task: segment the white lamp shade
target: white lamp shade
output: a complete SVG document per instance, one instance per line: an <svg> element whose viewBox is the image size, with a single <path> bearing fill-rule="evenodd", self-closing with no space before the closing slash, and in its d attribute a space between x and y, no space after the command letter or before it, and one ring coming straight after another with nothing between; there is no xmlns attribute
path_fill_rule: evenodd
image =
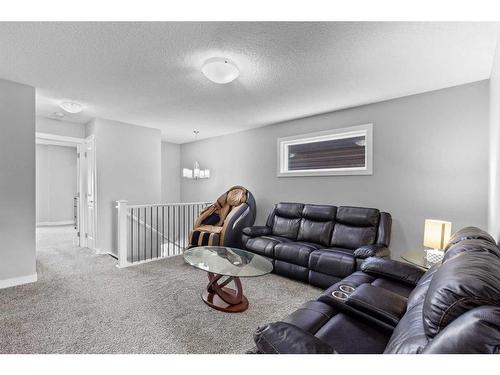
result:
<svg viewBox="0 0 500 375"><path fill-rule="evenodd" d="M192 170L187 168L183 168L183 177L188 178L193 178L193 172Z"/></svg>
<svg viewBox="0 0 500 375"><path fill-rule="evenodd" d="M225 58L219 57L214 57L216 58L211 58L206 61L203 66L202 69L203 74L210 80L216 83L221 84L225 84L230 82L234 80L238 77L240 72L234 63L229 60Z"/></svg>
<svg viewBox="0 0 500 375"><path fill-rule="evenodd" d="M450 238L451 234L451 222L437 220L425 219L424 236L424 240L423 245L430 248L435 249L444 249Z"/></svg>

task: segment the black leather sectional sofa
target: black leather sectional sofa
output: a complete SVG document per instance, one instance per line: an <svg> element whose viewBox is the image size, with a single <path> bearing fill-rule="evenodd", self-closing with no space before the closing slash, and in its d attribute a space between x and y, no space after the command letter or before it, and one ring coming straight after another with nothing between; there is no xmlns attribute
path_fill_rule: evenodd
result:
<svg viewBox="0 0 500 375"><path fill-rule="evenodd" d="M275 273L312 284L319 287L326 288L357 270L367 257L388 257L390 252L388 248L390 241L392 220L390 214L374 208L370 208L304 204L300 203L278 203L269 215L266 225L243 228L243 244L247 250L266 257L273 261Z"/></svg>
<svg viewBox="0 0 500 375"><path fill-rule="evenodd" d="M485 353L500 353L500 250L491 236L478 228L468 227L455 233L447 246L442 263L435 265L425 273L417 267L385 258L369 258L361 265L361 269L331 286L314 301L309 301L282 321L259 328L254 335L256 346L251 352L258 353Z"/></svg>

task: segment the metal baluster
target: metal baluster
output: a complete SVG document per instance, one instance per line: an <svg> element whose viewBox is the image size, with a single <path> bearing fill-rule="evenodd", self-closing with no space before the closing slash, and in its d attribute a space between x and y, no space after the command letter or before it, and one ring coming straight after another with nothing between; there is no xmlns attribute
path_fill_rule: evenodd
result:
<svg viewBox="0 0 500 375"><path fill-rule="evenodd" d="M188 222L187 235L187 244L189 247L189 233L191 225L190 223L191 221L191 208L189 205L187 208L188 213L188 217L187 224Z"/></svg>
<svg viewBox="0 0 500 375"><path fill-rule="evenodd" d="M162 206L162 233L161 244L160 249L162 258L164 255L163 251L163 247L165 236L165 229L164 214L164 210L165 206Z"/></svg>
<svg viewBox="0 0 500 375"><path fill-rule="evenodd" d="M157 205L156 210L156 241L157 239L156 246L156 258L158 258L158 253L159 235L159 217L158 212L159 208Z"/></svg>
<svg viewBox="0 0 500 375"><path fill-rule="evenodd" d="M138 208L137 211L137 248L137 253L138 259L136 260L140 261L140 227L139 229L140 221L140 208Z"/></svg>
<svg viewBox="0 0 500 375"><path fill-rule="evenodd" d="M152 209L153 207L151 205L150 210L150 250L150 258L148 259L152 259L152 255L153 241L153 232L152 234L153 226L153 216Z"/></svg>
<svg viewBox="0 0 500 375"><path fill-rule="evenodd" d="M185 245L186 238L185 234L186 220L186 213L185 209L186 207L184 204L182 207L182 219L183 229L182 233L183 249L185 248L186 244Z"/></svg>
<svg viewBox="0 0 500 375"><path fill-rule="evenodd" d="M170 209L171 205L167 206L167 256L170 256L170 219Z"/></svg>
<svg viewBox="0 0 500 375"><path fill-rule="evenodd" d="M177 231L177 253L174 255L178 255L182 245L182 237L181 239L182 234L181 229L182 231L181 222L181 206L177 206L177 226L178 224Z"/></svg>
<svg viewBox="0 0 500 375"><path fill-rule="evenodd" d="M130 240L130 253L131 251L130 261L132 264L133 260L133 223L134 219L133 212L133 208L131 208L130 213L130 231L131 235Z"/></svg>
<svg viewBox="0 0 500 375"><path fill-rule="evenodd" d="M148 208L144 207L144 260L148 259L147 258L147 251L146 253L147 247L147 209Z"/></svg>

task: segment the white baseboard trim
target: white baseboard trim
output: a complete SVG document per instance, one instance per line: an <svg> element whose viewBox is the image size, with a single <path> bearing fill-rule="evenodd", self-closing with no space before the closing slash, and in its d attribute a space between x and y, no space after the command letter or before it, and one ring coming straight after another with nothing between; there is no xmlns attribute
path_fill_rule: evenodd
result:
<svg viewBox="0 0 500 375"><path fill-rule="evenodd" d="M102 255L110 253L107 250L99 248L98 249L97 247L93 249L94 251L97 255Z"/></svg>
<svg viewBox="0 0 500 375"><path fill-rule="evenodd" d="M37 222L36 224L37 228L39 226L57 226L66 225L70 225L74 224L74 221L70 220L68 221L63 221L45 222Z"/></svg>
<svg viewBox="0 0 500 375"><path fill-rule="evenodd" d="M8 279L0 280L0 289L7 288L19 285L36 282L37 280L37 273L31 275Z"/></svg>

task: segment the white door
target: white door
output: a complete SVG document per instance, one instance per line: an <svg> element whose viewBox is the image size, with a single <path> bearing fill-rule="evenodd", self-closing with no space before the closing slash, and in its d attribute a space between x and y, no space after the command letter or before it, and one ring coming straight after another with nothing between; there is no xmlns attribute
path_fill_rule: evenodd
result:
<svg viewBox="0 0 500 375"><path fill-rule="evenodd" d="M84 157L86 164L86 191L85 198L86 220L85 231L86 247L95 250L96 246L96 164L95 141L94 135L86 138L83 157Z"/></svg>

